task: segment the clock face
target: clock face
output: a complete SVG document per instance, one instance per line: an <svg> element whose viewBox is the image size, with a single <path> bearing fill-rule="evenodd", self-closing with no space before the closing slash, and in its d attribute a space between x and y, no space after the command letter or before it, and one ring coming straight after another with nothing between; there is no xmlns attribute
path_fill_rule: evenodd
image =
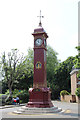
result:
<svg viewBox="0 0 80 120"><path fill-rule="evenodd" d="M36 46L40 46L42 43L42 39L38 38L37 40L36 38L35 44Z"/></svg>

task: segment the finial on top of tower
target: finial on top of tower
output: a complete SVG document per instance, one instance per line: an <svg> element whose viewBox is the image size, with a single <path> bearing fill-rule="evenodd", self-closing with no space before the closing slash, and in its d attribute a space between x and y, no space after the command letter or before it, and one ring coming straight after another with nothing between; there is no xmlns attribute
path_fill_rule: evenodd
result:
<svg viewBox="0 0 80 120"><path fill-rule="evenodd" d="M40 17L39 27L40 26L42 26L41 19L42 18L43 18L45 17L41 15L41 9L40 11L40 16L36 16L39 17Z"/></svg>

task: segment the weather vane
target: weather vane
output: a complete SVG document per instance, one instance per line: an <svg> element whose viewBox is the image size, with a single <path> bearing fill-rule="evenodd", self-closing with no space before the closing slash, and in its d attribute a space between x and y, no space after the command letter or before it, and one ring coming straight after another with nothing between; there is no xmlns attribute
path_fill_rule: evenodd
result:
<svg viewBox="0 0 80 120"><path fill-rule="evenodd" d="M41 19L42 18L43 18L45 17L41 15L41 9L40 12L40 16L36 16L40 18L39 26L42 26Z"/></svg>

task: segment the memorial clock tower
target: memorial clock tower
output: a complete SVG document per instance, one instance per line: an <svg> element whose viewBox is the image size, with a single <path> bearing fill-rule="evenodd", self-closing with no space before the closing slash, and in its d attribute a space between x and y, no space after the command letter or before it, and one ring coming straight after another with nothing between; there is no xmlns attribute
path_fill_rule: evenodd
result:
<svg viewBox="0 0 80 120"><path fill-rule="evenodd" d="M50 98L51 93L50 88L47 88L46 72L46 57L47 47L46 49L47 45L47 40L48 36L44 29L43 29L41 21L41 17L44 17L42 16L41 15L41 10L40 13L40 17L39 15L40 19L39 26L38 28L34 29L34 32L32 34L34 38L34 75L33 84L33 88L30 88L29 91L29 101L27 105L29 107L38 107L40 108L53 107L53 105L51 101L51 96Z"/></svg>

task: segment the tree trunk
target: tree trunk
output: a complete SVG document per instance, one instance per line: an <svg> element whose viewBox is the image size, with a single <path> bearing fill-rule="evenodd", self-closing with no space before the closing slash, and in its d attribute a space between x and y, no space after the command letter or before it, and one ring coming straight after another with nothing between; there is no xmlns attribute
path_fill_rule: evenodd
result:
<svg viewBox="0 0 80 120"><path fill-rule="evenodd" d="M11 86L10 88L8 84L9 91L9 95L6 99L6 102L11 96L11 101L12 99L12 89Z"/></svg>
<svg viewBox="0 0 80 120"><path fill-rule="evenodd" d="M12 98L12 88L10 86L9 91L9 93Z"/></svg>
<svg viewBox="0 0 80 120"><path fill-rule="evenodd" d="M8 83L9 93L12 98L12 89L11 80L9 80Z"/></svg>

